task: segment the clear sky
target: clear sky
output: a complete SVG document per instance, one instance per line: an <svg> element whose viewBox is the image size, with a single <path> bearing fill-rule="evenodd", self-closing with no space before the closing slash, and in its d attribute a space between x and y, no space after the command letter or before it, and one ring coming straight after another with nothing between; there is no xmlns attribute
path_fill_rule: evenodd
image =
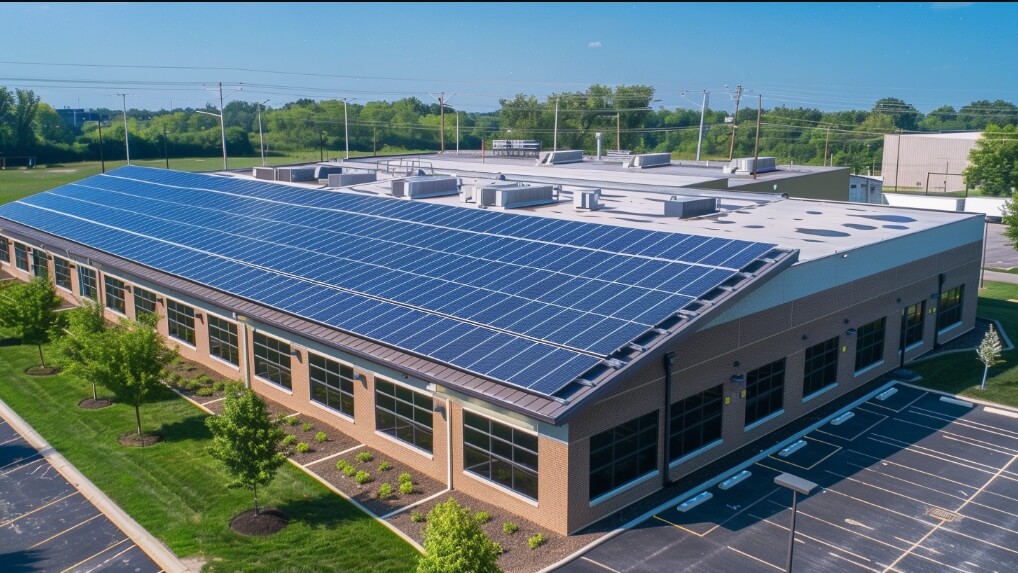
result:
<svg viewBox="0 0 1018 573"><path fill-rule="evenodd" d="M551 92L581 90L591 84L648 84L656 87L659 107L695 107L703 90L710 90L712 109L731 108L729 93L739 84L763 97L765 108L777 105L816 107L827 110L868 109L881 97L899 97L925 112L945 103L957 107L977 99L1018 101L1018 32L1018 4L953 2L904 4L774 3L739 4L541 3L286 3L107 3L4 3L0 37L0 86L30 88L55 107L121 107L120 93L126 93L129 108L200 107L216 98L201 83L245 84L241 92L228 87L229 98L278 105L303 97L315 99L354 98L359 102L415 96L430 103L429 93L456 93L448 103L467 111L496 110L499 99L522 93L544 96Z"/></svg>

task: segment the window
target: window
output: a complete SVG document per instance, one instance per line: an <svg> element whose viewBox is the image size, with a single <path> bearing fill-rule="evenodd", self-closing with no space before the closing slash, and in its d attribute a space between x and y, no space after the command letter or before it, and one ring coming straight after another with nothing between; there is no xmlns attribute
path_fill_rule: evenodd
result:
<svg viewBox="0 0 1018 573"><path fill-rule="evenodd" d="M941 293L939 313L937 319L937 328L940 330L957 323L961 322L962 317L964 285L962 285Z"/></svg>
<svg viewBox="0 0 1018 573"><path fill-rule="evenodd" d="M126 314L125 283L113 277L105 276L105 295L106 307L121 314Z"/></svg>
<svg viewBox="0 0 1018 573"><path fill-rule="evenodd" d="M288 389L292 389L290 345L280 340L268 337L263 334L255 332L253 338L253 351L255 375Z"/></svg>
<svg viewBox="0 0 1018 573"><path fill-rule="evenodd" d="M803 398L835 384L837 377L839 348L840 342L839 337L835 337L806 349L805 356L803 387Z"/></svg>
<svg viewBox="0 0 1018 573"><path fill-rule="evenodd" d="M719 385L671 404L670 412L671 420L670 451L671 461L680 458L705 446L721 438L722 424L723 385Z"/></svg>
<svg viewBox="0 0 1018 573"><path fill-rule="evenodd" d="M865 325L858 329L857 334L858 337L856 351L855 369L857 372L869 366L879 363L883 358L883 351L885 334L886 316L880 319Z"/></svg>
<svg viewBox="0 0 1018 573"><path fill-rule="evenodd" d="M137 319L146 314L156 314L156 295L150 291L135 287L134 292L135 319Z"/></svg>
<svg viewBox="0 0 1018 573"><path fill-rule="evenodd" d="M375 391L376 430L395 437L430 453L433 449L433 399L429 396L392 383L376 378Z"/></svg>
<svg viewBox="0 0 1018 573"><path fill-rule="evenodd" d="M594 499L642 476L657 469L658 423L659 412L654 411L591 437L590 448L590 461L589 498Z"/></svg>
<svg viewBox="0 0 1018 573"><path fill-rule="evenodd" d="M925 307L925 301L921 301L907 307L904 312L904 346L907 348L913 345L922 343L923 338Z"/></svg>
<svg viewBox="0 0 1018 573"><path fill-rule="evenodd" d="M16 268L27 272L29 270L28 263L28 248L23 244L16 242L14 243L15 261Z"/></svg>
<svg viewBox="0 0 1018 573"><path fill-rule="evenodd" d="M210 354L234 365L239 365L239 358L238 335L237 325L228 321L212 315L208 315L208 324L209 350Z"/></svg>
<svg viewBox="0 0 1018 573"><path fill-rule="evenodd" d="M192 346L195 346L196 339L195 334L195 313L193 308L177 302L167 299L166 303L167 313L167 323L169 336L175 338Z"/></svg>
<svg viewBox="0 0 1018 573"><path fill-rule="evenodd" d="M10 245L8 239L5 237L0 237L0 262L4 262L10 264L10 250L9 252Z"/></svg>
<svg viewBox="0 0 1018 573"><path fill-rule="evenodd" d="M748 372L746 376L746 394L745 425L747 426L780 410L783 405L783 399L785 375L785 358Z"/></svg>
<svg viewBox="0 0 1018 573"><path fill-rule="evenodd" d="M464 410L464 467L466 471L492 481L532 499L536 500L538 493L538 439L536 435Z"/></svg>
<svg viewBox="0 0 1018 573"><path fill-rule="evenodd" d="M70 265L68 260L57 257L53 257L54 277L56 286L69 290L72 288L72 283Z"/></svg>
<svg viewBox="0 0 1018 573"><path fill-rule="evenodd" d="M37 249L32 249L32 268L34 276L39 277L48 277L49 272L48 263L48 257L45 252Z"/></svg>
<svg viewBox="0 0 1018 573"><path fill-rule="evenodd" d="M349 416L354 417L353 368L330 359L314 354L309 354L309 375L311 391L311 400L315 401Z"/></svg>
<svg viewBox="0 0 1018 573"><path fill-rule="evenodd" d="M80 296L93 299L98 301L98 296L97 279L95 270L80 266L78 266L79 290Z"/></svg>

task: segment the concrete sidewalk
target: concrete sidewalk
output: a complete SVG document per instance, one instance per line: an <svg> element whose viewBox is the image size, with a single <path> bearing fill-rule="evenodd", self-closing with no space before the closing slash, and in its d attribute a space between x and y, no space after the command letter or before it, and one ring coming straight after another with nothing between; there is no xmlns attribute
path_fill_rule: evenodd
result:
<svg viewBox="0 0 1018 573"><path fill-rule="evenodd" d="M157 539L143 528L73 466L15 412L0 399L0 416L48 461L69 483L80 491L82 495L97 507L111 522L122 530L140 548L167 573L190 573L194 571L183 564L178 557Z"/></svg>

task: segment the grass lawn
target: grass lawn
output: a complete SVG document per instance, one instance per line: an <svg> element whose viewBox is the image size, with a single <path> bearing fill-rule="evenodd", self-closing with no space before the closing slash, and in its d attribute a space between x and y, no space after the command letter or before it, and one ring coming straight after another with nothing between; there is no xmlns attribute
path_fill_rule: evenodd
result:
<svg viewBox="0 0 1018 573"><path fill-rule="evenodd" d="M986 390L979 391L983 368L974 351L948 354L927 360L908 367L923 376L922 385L939 390L1018 407L1018 350L1005 351L1002 356L1005 362L990 369ZM999 320L1013 343L1018 341L1018 303L1009 302L1010 298L1018 301L1018 285L986 281L986 288L979 292L978 316Z"/></svg>
<svg viewBox="0 0 1018 573"><path fill-rule="evenodd" d="M129 448L118 445L116 436L134 429L134 408L119 404L102 410L80 410L75 404L90 394L90 385L64 375L34 379L22 372L39 361L35 347L0 347L0 398L21 415L61 453L137 521L181 557L200 557L207 561L205 572L367 571L378 572L405 572L414 569L418 552L393 533L288 463L281 469L273 483L260 494L261 503L285 511L291 523L279 534L264 538L242 537L229 530L230 518L254 506L249 490L228 487L227 477L206 451L211 438L204 424L205 414L167 389L152 403L142 407L142 424L146 431L159 429L165 441L147 448Z"/></svg>

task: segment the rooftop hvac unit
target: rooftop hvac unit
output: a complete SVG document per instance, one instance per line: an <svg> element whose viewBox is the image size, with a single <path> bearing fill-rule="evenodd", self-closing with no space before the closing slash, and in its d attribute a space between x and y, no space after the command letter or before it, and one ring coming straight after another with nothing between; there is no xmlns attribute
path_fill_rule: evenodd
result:
<svg viewBox="0 0 1018 573"><path fill-rule="evenodd" d="M456 195L459 191L457 178L445 176L417 176L393 180L391 184L391 192L394 197L402 197L410 199L419 199L452 195Z"/></svg>
<svg viewBox="0 0 1018 573"><path fill-rule="evenodd" d="M554 186L548 185L532 186L519 183L497 183L475 188L473 194L474 199L479 206L492 207L507 209L547 204L556 202Z"/></svg>
<svg viewBox="0 0 1018 573"><path fill-rule="evenodd" d="M342 167L337 165L317 165L315 168L315 178L320 180L329 178L330 175L342 173Z"/></svg>
<svg viewBox="0 0 1018 573"><path fill-rule="evenodd" d="M282 167L276 168L276 181L295 182L315 181L315 167L311 166L305 167Z"/></svg>
<svg viewBox="0 0 1018 573"><path fill-rule="evenodd" d="M760 157L756 160L753 158L737 158L732 160L724 170L726 173L752 173L754 170L754 161L757 165L756 173L761 173L773 171L777 170L776 158L772 157Z"/></svg>
<svg viewBox="0 0 1018 573"><path fill-rule="evenodd" d="M625 168L647 168L663 166L667 166L671 164L671 157L670 153L653 153L651 154L646 154L632 155L626 158L623 163Z"/></svg>
<svg viewBox="0 0 1018 573"><path fill-rule="evenodd" d="M253 177L260 180L275 181L276 177L275 169L271 167L254 167L253 170Z"/></svg>
<svg viewBox="0 0 1018 573"><path fill-rule="evenodd" d="M542 153L538 160L538 165L552 165L583 162L583 150L561 150Z"/></svg>
<svg viewBox="0 0 1018 573"><path fill-rule="evenodd" d="M601 207L599 199L600 197L601 189L590 189L588 190L583 190L575 191L573 195L575 209L580 210L596 210Z"/></svg>
<svg viewBox="0 0 1018 573"><path fill-rule="evenodd" d="M673 196L668 200L663 202L664 208L664 215L667 217L678 217L684 219L706 215L714 213L719 210L719 198L710 197Z"/></svg>
<svg viewBox="0 0 1018 573"><path fill-rule="evenodd" d="M369 183L377 180L377 176L376 172L352 173L330 174L328 177L328 187L344 187L357 184Z"/></svg>

